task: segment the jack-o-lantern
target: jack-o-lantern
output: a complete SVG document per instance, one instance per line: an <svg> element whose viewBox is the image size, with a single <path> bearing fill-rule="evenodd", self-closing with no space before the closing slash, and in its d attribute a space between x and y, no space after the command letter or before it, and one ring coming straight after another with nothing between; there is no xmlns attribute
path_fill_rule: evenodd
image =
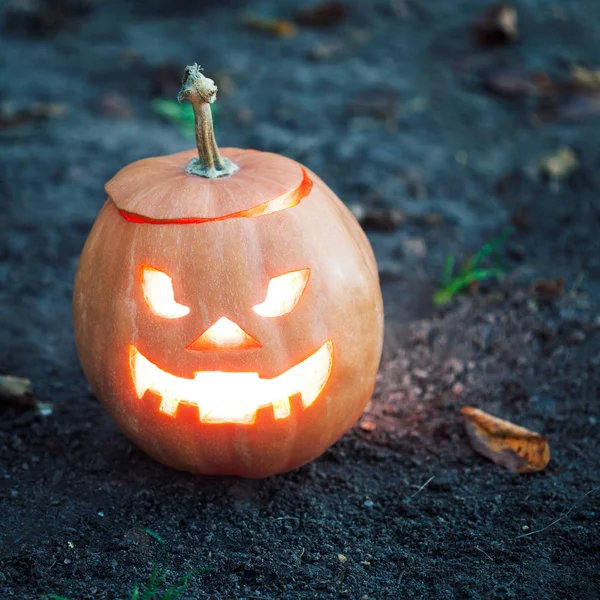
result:
<svg viewBox="0 0 600 600"><path fill-rule="evenodd" d="M74 318L77 349L91 387L123 432L146 452L164 464L191 472L259 477L290 470L320 455L356 422L372 392L381 353L383 330L383 309L376 264L369 242L351 212L316 175L289 158L269 153L236 149L217 150L209 105L215 99L216 87L195 65L187 68L179 98L191 100L196 117L197 158L194 151L137 161L121 170L106 186L108 198L91 231L80 260L74 288Z"/></svg>

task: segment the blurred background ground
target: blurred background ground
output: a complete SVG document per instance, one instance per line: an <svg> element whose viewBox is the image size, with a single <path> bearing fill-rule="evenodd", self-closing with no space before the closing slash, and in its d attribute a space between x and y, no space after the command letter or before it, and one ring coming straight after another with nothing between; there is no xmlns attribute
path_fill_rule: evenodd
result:
<svg viewBox="0 0 600 600"><path fill-rule="evenodd" d="M161 554L160 544L142 528L160 534L169 553L168 583L201 566L208 569L191 577L183 598L441 598L597 599L600 595L600 461L600 168L600 5L594 0L516 2L518 36L508 18L500 27L472 26L491 4L475 0L346 0L319 11L297 12L313 3L268 0L257 2L62 0L24 2L3 2L0 47L0 373L30 377L37 399L52 405L43 415L34 407L0 405L0 598L28 599L50 592L72 599L131 598L136 580L143 585ZM363 420L320 459L290 474L260 481L196 477L168 470L142 454L119 434L85 384L75 352L70 316L73 275L84 240L104 199L103 185L123 164L192 147L184 124L165 117L175 106L155 101L177 94L183 65L199 61L220 86L217 137L221 146L251 147L286 154L315 170L360 217L378 257L386 309L386 342L377 387ZM459 410L468 403L548 435L553 458L543 473L517 477L475 454L468 443ZM471 287L440 308L431 301L449 255L459 264L511 225L515 230L498 251L506 277Z"/></svg>

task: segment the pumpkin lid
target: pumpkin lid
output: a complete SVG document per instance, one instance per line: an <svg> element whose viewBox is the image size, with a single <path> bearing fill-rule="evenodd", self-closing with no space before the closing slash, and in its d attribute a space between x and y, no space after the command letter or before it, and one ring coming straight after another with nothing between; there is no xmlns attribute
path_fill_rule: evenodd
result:
<svg viewBox="0 0 600 600"><path fill-rule="evenodd" d="M186 68L178 100L189 99L194 111L197 152L192 150L167 156L142 159L123 168L105 186L107 193L125 218L132 221L156 223L175 222L191 223L218 220L234 217L254 217L284 209L295 205L311 191L312 183L304 168L293 160L276 154L231 148L220 151L215 141L210 104L216 100L217 87L212 80L203 75L199 66L195 64Z"/></svg>
<svg viewBox="0 0 600 600"><path fill-rule="evenodd" d="M130 220L140 222L163 222L167 221L200 222L243 216L252 217L288 208L295 205L311 191L312 183L304 168L295 161L277 154L232 148L223 148L220 153L240 168L232 175L211 179L186 172L186 166L197 154L195 149L167 156L146 158L127 165L116 174L105 186L106 192L124 216Z"/></svg>

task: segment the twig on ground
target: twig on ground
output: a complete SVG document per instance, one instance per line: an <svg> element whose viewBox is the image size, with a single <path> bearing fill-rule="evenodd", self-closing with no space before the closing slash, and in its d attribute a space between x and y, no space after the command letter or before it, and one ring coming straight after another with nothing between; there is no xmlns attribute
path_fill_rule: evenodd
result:
<svg viewBox="0 0 600 600"><path fill-rule="evenodd" d="M519 539L527 537L536 534L544 532L564 519L571 513L573 509L577 507L585 498L595 492L600 490L600 485L595 487L590 490L579 499L562 515L541 529L535 530L519 535L514 539Z"/></svg>
<svg viewBox="0 0 600 600"><path fill-rule="evenodd" d="M475 549L483 554L489 559L493 562L494 560L489 554L482 549L480 547L476 546Z"/></svg>
<svg viewBox="0 0 600 600"><path fill-rule="evenodd" d="M414 493L409 497L407 501L410 501L426 488L429 484L435 477L436 476L431 476L430 478L417 489L415 493Z"/></svg>

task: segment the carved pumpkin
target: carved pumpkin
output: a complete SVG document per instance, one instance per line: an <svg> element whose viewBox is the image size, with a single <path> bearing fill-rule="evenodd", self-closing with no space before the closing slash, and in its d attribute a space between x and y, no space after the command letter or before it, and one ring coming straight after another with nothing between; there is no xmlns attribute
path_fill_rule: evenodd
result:
<svg viewBox="0 0 600 600"><path fill-rule="evenodd" d="M106 186L108 197L84 246L75 281L74 320L78 353L90 385L123 432L150 455L166 465L191 472L259 477L290 470L320 455L356 422L372 392L382 347L383 311L376 264L368 240L349 210L317 176L294 161L275 154L235 149L216 149L208 104L214 100L217 87L195 67L187 67L180 99L189 98L195 109L198 158L193 151L138 161L122 169Z"/></svg>

